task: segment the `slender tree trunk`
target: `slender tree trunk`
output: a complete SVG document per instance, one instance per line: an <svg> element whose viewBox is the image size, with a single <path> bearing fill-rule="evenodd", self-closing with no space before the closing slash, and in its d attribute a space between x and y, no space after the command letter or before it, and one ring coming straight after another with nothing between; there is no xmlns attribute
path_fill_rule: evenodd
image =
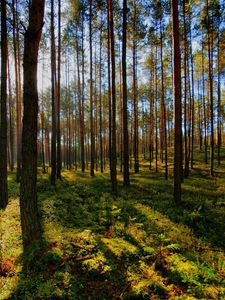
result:
<svg viewBox="0 0 225 300"><path fill-rule="evenodd" d="M92 56L92 0L90 0L89 15L90 13L89 20L89 38L90 64L90 121L91 141L91 160L90 175L93 176L94 176L95 158L95 143L94 124L94 117L93 98L93 75Z"/></svg>
<svg viewBox="0 0 225 300"><path fill-rule="evenodd" d="M203 109L204 127L204 139L205 157L205 163L208 164L208 156L207 134L207 124L206 107L205 90L205 74L204 57L204 42L202 39L202 95Z"/></svg>
<svg viewBox="0 0 225 300"><path fill-rule="evenodd" d="M111 159L111 172L112 188L113 192L117 192L117 172L116 165L117 167L116 146L116 96L115 75L115 59L114 38L114 28L113 9L113 5L112 0L108 0L109 18L110 35L111 49L111 53L112 73L112 138Z"/></svg>
<svg viewBox="0 0 225 300"><path fill-rule="evenodd" d="M60 120L61 100L61 0L58 0L58 64L57 91L57 134L56 132L57 138L57 166L56 175L57 179L61 179L62 160L61 155L61 124Z"/></svg>
<svg viewBox="0 0 225 300"><path fill-rule="evenodd" d="M214 114L213 107L214 109L213 96L213 71L212 56L212 52L213 46L212 48L213 38L211 42L211 36L212 34L210 28L209 6L208 0L207 1L207 37L208 57L208 62L209 82L209 88L210 108L210 118L211 138L211 142L210 168L210 175L213 176L214 176Z"/></svg>
<svg viewBox="0 0 225 300"><path fill-rule="evenodd" d="M199 148L201 152L202 150L202 104L200 94L200 79L198 79L198 130L199 144Z"/></svg>
<svg viewBox="0 0 225 300"><path fill-rule="evenodd" d="M11 80L10 71L9 60L9 56L7 56L7 61L8 79L8 87L9 95L8 99L9 105L8 103L9 109L9 140L10 152L9 150L10 156L9 154L10 162L10 171L13 172L14 170L14 133L13 114L13 102L12 93Z"/></svg>
<svg viewBox="0 0 225 300"><path fill-rule="evenodd" d="M112 147L112 110L111 106L112 104L111 81L111 53L110 34L110 26L109 21L110 23L109 16L109 8L107 10L107 35L108 33L107 40L107 60L108 78L108 102L109 112L108 110L109 118L108 124L109 134L109 149L108 153L109 157L109 163L110 169L111 171L111 167L112 153L111 155ZM108 7L109 6L109 2L106 3L108 3ZM110 173L111 175L111 172Z"/></svg>
<svg viewBox="0 0 225 300"><path fill-rule="evenodd" d="M180 52L179 31L179 27L178 4L178 0L171 0L172 13L172 23L173 45L173 69L174 77L173 75L174 80L175 116L175 123L174 146L174 199L177 204L181 201L181 190L182 168L182 132L181 128L182 124L182 120L181 114L182 116L181 105L181 57Z"/></svg>
<svg viewBox="0 0 225 300"><path fill-rule="evenodd" d="M84 135L83 120L82 101L82 96L81 87L80 76L79 57L79 48L78 39L76 42L77 64L77 68L78 94L78 99L79 117L79 127L80 143L81 161L81 169L83 173L85 169L84 158Z"/></svg>
<svg viewBox="0 0 225 300"><path fill-rule="evenodd" d="M7 172L7 59L8 53L7 36L6 5L6 1L2 0L1 3L1 100L0 111L1 111L0 115L1 119L0 126L0 209L6 207L8 203L8 195Z"/></svg>
<svg viewBox="0 0 225 300"><path fill-rule="evenodd" d="M163 152L163 147L165 150L165 179L168 179L168 166L167 147L167 139L166 116L165 96L164 77L164 73L163 54L163 43L162 20L162 16L161 14L160 25L160 50L161 68L161 98L162 120L161 118L162 126L162 137L163 141L162 150ZM161 10L162 12L162 7Z"/></svg>
<svg viewBox="0 0 225 300"><path fill-rule="evenodd" d="M52 127L51 148L51 176L50 181L52 185L55 185L56 175L56 95L57 97L56 88L56 62L55 41L55 35L54 14L54 0L51 0L51 78L52 108Z"/></svg>
<svg viewBox="0 0 225 300"><path fill-rule="evenodd" d="M99 109L99 127L100 133L99 131L100 139L100 164L101 172L102 174L104 170L103 163L103 144L102 127L102 25L103 27L102 19L102 15L101 17L101 21L100 38L100 55L99 72Z"/></svg>
<svg viewBox="0 0 225 300"><path fill-rule="evenodd" d="M149 142L149 150L150 170L152 167L153 158L154 144L154 76L153 72L154 73L153 69L151 70L150 87L150 100L149 98L150 106L150 133Z"/></svg>
<svg viewBox="0 0 225 300"><path fill-rule="evenodd" d="M95 36L95 43L94 60L94 96L93 94L94 102L94 123L95 147L95 167L96 173L98 170L98 133L98 114L97 97L97 50L96 52L97 43L96 34Z"/></svg>
<svg viewBox="0 0 225 300"><path fill-rule="evenodd" d="M157 54L158 56L158 50L157 46L156 46L155 69L155 171L158 172L158 79L157 64L158 59Z"/></svg>
<svg viewBox="0 0 225 300"><path fill-rule="evenodd" d="M222 119L221 121L222 116L221 111L221 85L220 80L221 82L220 65L220 36L218 36L217 49L217 95L218 99L217 112L217 144L218 150L217 154L218 156L217 161L218 159L218 165L222 164L221 163L221 153L220 155L221 150L222 138L221 140L222 123ZM218 35L220 34L218 31ZM218 30L219 32L219 27Z"/></svg>
<svg viewBox="0 0 225 300"><path fill-rule="evenodd" d="M187 120L187 114L188 116L187 109L187 70L188 52L188 48L187 33L186 14L185 0L183 0L182 4L183 8L183 16L184 36L184 177L188 177L189 173L189 164L188 145L188 139Z"/></svg>
<svg viewBox="0 0 225 300"><path fill-rule="evenodd" d="M134 11L133 30L133 42L132 46L133 66L133 97L134 117L134 141L133 145L134 149L134 169L135 173L138 173L139 171L139 152L138 154L139 143L138 138L139 140L138 133L138 108L137 91L137 87L136 68L136 62L137 64L136 57L137 48L136 35L136 5L135 0L133 5L134 5L133 9Z"/></svg>
<svg viewBox="0 0 225 300"><path fill-rule="evenodd" d="M218 156L217 161L218 159L218 165L220 165L221 161L220 152L222 141L221 136L222 126L221 117L222 119L221 108L221 86L220 82L221 78L220 73L220 49L219 51L220 46L220 42L218 40L218 53L217 70L217 95L218 99L217 112L217 138L218 150L217 154Z"/></svg>
<svg viewBox="0 0 225 300"><path fill-rule="evenodd" d="M192 41L191 26L189 30L190 32L190 50L191 74L191 98L190 96L191 101L190 106L191 104L191 151L190 155L191 165L191 169L195 168L194 167L194 142L195 124L195 103L194 99L195 97L194 78L194 67L193 56L192 45ZM191 24L191 17L189 17L190 21L189 21ZM189 13L191 13L190 11Z"/></svg>
<svg viewBox="0 0 225 300"><path fill-rule="evenodd" d="M22 99L21 94L20 73L20 63L19 38L17 14L17 1L13 0L12 2L13 24L13 47L14 51L15 71L15 75L16 93L16 97L17 119L16 137L17 143L17 170L16 179L18 183L20 181L21 173L21 146L22 118L21 119L22 113Z"/></svg>
<svg viewBox="0 0 225 300"><path fill-rule="evenodd" d="M42 101L42 105L41 120L41 150L42 162L43 174L47 173L46 172L45 157L45 152L44 137L44 116L43 103L43 99Z"/></svg>
<svg viewBox="0 0 225 300"><path fill-rule="evenodd" d="M44 59L45 59L44 55L44 51L43 52L42 60L43 58L42 68L42 95L41 110L41 114L40 112L41 118L41 151L42 167L42 171L44 175L46 172L45 154L45 146L44 139L45 133L44 135L45 130L44 129L45 123L44 106L44 72Z"/></svg>
<svg viewBox="0 0 225 300"><path fill-rule="evenodd" d="M127 53L126 49L127 43L127 0L123 0L123 26L122 47L122 70L123 92L123 151L124 171L123 178L124 182L124 186L130 186L129 169L129 145L128 124L128 118L127 97L127 65L126 61L127 57Z"/></svg>
<svg viewBox="0 0 225 300"><path fill-rule="evenodd" d="M84 81L85 83L84 74L84 12L82 12L82 35L81 39L82 55L82 95L81 118L81 166L82 172L85 172L85 135L84 116Z"/></svg>

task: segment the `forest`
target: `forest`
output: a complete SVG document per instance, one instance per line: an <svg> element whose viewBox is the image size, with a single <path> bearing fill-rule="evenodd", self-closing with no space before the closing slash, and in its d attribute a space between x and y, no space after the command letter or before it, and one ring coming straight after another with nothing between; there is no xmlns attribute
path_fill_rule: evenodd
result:
<svg viewBox="0 0 225 300"><path fill-rule="evenodd" d="M0 89L0 300L65 299L85 300L130 299L189 299L225 299L225 3L221 0L1 0Z"/></svg>

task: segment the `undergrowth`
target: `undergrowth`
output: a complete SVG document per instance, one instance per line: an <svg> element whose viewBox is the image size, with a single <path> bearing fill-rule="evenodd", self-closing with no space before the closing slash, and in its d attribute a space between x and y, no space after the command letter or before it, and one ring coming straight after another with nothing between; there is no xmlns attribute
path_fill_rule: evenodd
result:
<svg viewBox="0 0 225 300"><path fill-rule="evenodd" d="M22 269L22 246L18 198L19 188L15 181L15 175L10 173L9 180L10 201L6 210L1 212L1 251L2 263L0 277L0 299L225 299L225 291L224 226L225 180L219 171L216 178L202 177L208 171L202 166L192 171L191 176L184 180L182 206L176 207L173 201L173 179L163 180L163 170L156 174L148 170L148 162L143 162L140 174L131 174L131 187L127 189L122 187L122 179L119 175L119 190L117 196L112 195L109 174L96 174L95 178L90 178L88 174L64 170L63 179L52 188L49 184L48 174L42 174L39 170L38 192L39 204L42 212L45 246L39 257L27 274Z"/></svg>

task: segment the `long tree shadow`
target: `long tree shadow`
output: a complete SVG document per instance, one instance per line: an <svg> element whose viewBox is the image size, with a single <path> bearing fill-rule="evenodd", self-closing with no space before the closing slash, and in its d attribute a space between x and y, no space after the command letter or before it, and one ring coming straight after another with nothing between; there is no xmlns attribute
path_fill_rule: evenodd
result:
<svg viewBox="0 0 225 300"><path fill-rule="evenodd" d="M117 197L111 194L111 186L108 175L100 175L92 179L86 175L80 175L71 179L68 174L54 187L50 187L48 179L41 179L38 184L39 202L43 215L43 224L46 242L46 251L37 260L29 277L25 274L21 274L19 285L11 299L24 299L24 295L28 295L32 299L88 299L89 294L94 299L144 299L150 295L162 299L167 299L169 288L166 284L175 283L186 278L183 270L176 272L165 270L166 265L159 264L160 277L152 268L151 251L157 251L168 244L168 238L182 246L183 250L174 253L167 261L171 269L179 267L187 261L191 261L190 270L196 270L197 258L191 256L199 242L202 248L204 243L200 242L194 237L189 229L181 224L187 224L187 220L183 219L185 209L189 215L191 209L174 206L172 199L172 182L168 181L165 186L157 179L148 178L152 187L137 181L133 182L130 189L125 189L120 182ZM134 236L128 231L129 224L135 229ZM208 258L203 253L201 262ZM132 176L136 179L144 174ZM140 230L142 238L137 239ZM137 289L142 289L143 293L139 293ZM199 237L204 233L200 230ZM160 253L162 261L165 258ZM176 214L180 215L180 220ZM165 277L170 277L168 281ZM195 234L199 232L194 230ZM139 286L143 284L144 288Z"/></svg>
<svg viewBox="0 0 225 300"><path fill-rule="evenodd" d="M148 176L148 184L144 174L135 177L135 184L131 189L129 198L132 198L135 193L135 199L140 202L145 204L169 217L173 222L182 223L190 227L195 235L206 240L216 247L225 248L225 226L224 222L225 212L224 207L220 205L219 199L223 196L223 191L219 192L215 191L215 184L209 184L207 180L201 185L199 185L199 178L196 178L196 182L194 181L195 177L185 181L182 194L182 204L178 207L173 200L173 184L171 180L163 183L154 177Z"/></svg>

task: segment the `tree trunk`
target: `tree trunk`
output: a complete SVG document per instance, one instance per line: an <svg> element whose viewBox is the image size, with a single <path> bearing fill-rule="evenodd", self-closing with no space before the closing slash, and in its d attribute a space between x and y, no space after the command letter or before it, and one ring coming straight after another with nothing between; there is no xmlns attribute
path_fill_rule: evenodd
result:
<svg viewBox="0 0 225 300"><path fill-rule="evenodd" d="M188 177L189 173L189 164L188 147L188 143L187 124L187 72L188 52L188 48L187 33L186 14L185 0L183 0L182 4L183 10L183 16L184 36L184 177Z"/></svg>
<svg viewBox="0 0 225 300"><path fill-rule="evenodd" d="M61 127L60 120L61 100L61 0L58 0L58 64L57 91L57 133L56 131L57 139L57 166L56 175L57 179L61 179L62 160L61 156Z"/></svg>
<svg viewBox="0 0 225 300"><path fill-rule="evenodd" d="M7 58L8 54L7 35L7 30L6 7L6 1L2 0L1 3L1 100L0 111L1 111L0 115L1 119L0 128L0 209L6 207L8 203L8 195L7 172Z"/></svg>
<svg viewBox="0 0 225 300"><path fill-rule="evenodd" d="M54 12L54 0L51 0L51 81L52 111L52 127L51 148L51 177L50 179L51 185L55 185L56 175L56 93L56 60L55 43L55 39Z"/></svg>
<svg viewBox="0 0 225 300"><path fill-rule="evenodd" d="M110 23L109 16L109 8L107 8L107 36L107 60L108 78L108 128L109 132L108 137L109 141L108 145L109 149L108 148L109 161L110 171L111 169L111 161L112 157L111 153L112 149L112 110L111 106L112 102L111 83L111 53L110 34L110 26L109 21ZM108 5L110 4L107 1Z"/></svg>
<svg viewBox="0 0 225 300"><path fill-rule="evenodd" d="M29 23L28 28L25 33L23 66L24 72L23 98L24 106L23 126L22 143L22 171L20 193L20 203L21 217L22 233L24 250L25 252L35 243L40 243L42 240L40 218L37 201L37 189L36 185L37 179L37 128L38 106L37 77L37 70L38 50L41 37L43 22L44 8L45 0L32 0L29 9Z"/></svg>
<svg viewBox="0 0 225 300"><path fill-rule="evenodd" d="M110 37L111 47L111 53L112 73L112 138L111 159L111 172L112 188L113 192L117 192L117 172L116 168L117 164L116 149L116 96L115 75L115 59L114 38L114 30L113 9L113 5L112 0L108 0L109 18Z"/></svg>
<svg viewBox="0 0 225 300"><path fill-rule="evenodd" d="M162 123L162 145L162 152L164 148L165 150L165 179L168 179L168 166L167 147L167 131L166 124L167 120L166 115L165 94L164 79L164 73L163 54L163 34L162 29L163 31L162 24L162 7L161 9L160 29L160 50L161 70L161 103L162 117L161 121Z"/></svg>
<svg viewBox="0 0 225 300"><path fill-rule="evenodd" d="M133 145L134 149L134 169L135 173L139 173L139 148L138 121L138 109L137 90L137 85L136 70L136 66L137 62L136 57L137 48L136 41L136 4L134 0L134 8L133 6L134 11L133 30L133 43L132 47L133 65L133 97L134 117L134 141Z"/></svg>
<svg viewBox="0 0 225 300"><path fill-rule="evenodd" d="M182 124L181 95L181 58L180 51L179 32L179 28L178 5L178 0L171 0L172 13L172 24L173 46L173 70L174 76L173 74L174 84L174 93L175 113L174 111L175 118L175 122L174 145L174 199L177 204L181 201L181 189L182 167L182 132L181 128Z"/></svg>
<svg viewBox="0 0 225 300"><path fill-rule="evenodd" d="M154 83L153 72L154 74L153 65L151 71L150 86L150 90L149 94L150 100L149 98L150 106L150 129L149 146L149 157L150 163L149 167L151 170L152 166L153 159L154 143Z"/></svg>
<svg viewBox="0 0 225 300"><path fill-rule="evenodd" d="M84 12L82 12L82 38L81 36L82 42L81 40L82 46L81 44L82 50L82 101L81 112L82 110L81 117L81 122L82 120L81 127L81 168L83 173L85 170L85 134L84 117L84 80L85 82L84 75Z"/></svg>
<svg viewBox="0 0 225 300"><path fill-rule="evenodd" d="M89 15L90 13L89 20L89 38L90 64L90 121L91 141L91 158L90 175L93 176L94 176L95 158L95 143L94 124L94 118L93 99L93 75L92 56L92 0L90 0L90 10Z"/></svg>
<svg viewBox="0 0 225 300"><path fill-rule="evenodd" d="M127 43L127 0L123 0L123 25L122 46L122 70L123 92L123 151L124 171L123 178L124 182L124 186L128 186L130 185L129 172L129 145L128 124L128 118L127 97L127 65L126 61L127 57L126 53L127 53L126 49Z"/></svg>
<svg viewBox="0 0 225 300"><path fill-rule="evenodd" d="M217 49L217 95L218 99L217 112L217 144L218 150L217 154L218 156L217 161L218 159L218 165L222 164L221 163L221 155L220 153L222 141L221 136L222 126L222 122L221 117L222 119L221 110L221 86L220 79L221 81L221 76L220 71L221 73L220 66L220 36L218 36ZM220 34L218 31L218 35ZM218 30L219 32L219 27Z"/></svg>
<svg viewBox="0 0 225 300"><path fill-rule="evenodd" d="M212 46L213 40L211 36L212 34L210 28L209 8L209 5L208 0L207 1L207 37L208 57L208 62L209 82L209 89L210 109L210 119L211 139L211 149L210 162L210 175L213 176L214 176L214 114L213 107L214 109L213 96L213 73L212 54L213 48Z"/></svg>
<svg viewBox="0 0 225 300"><path fill-rule="evenodd" d="M14 131L13 112L13 102L12 91L11 80L10 71L9 60L9 56L7 56L7 61L8 79L8 87L9 95L8 99L9 105L8 103L9 109L9 140L10 152L9 150L10 156L9 154L10 162L10 171L13 172L14 170Z"/></svg>
<svg viewBox="0 0 225 300"><path fill-rule="evenodd" d="M206 117L207 119L206 112L206 107L205 90L205 75L204 58L204 45L203 36L202 38L202 95L203 109L204 127L204 140L205 156L204 154L205 159L205 163L208 164L208 156L207 134L207 122Z"/></svg>
<svg viewBox="0 0 225 300"><path fill-rule="evenodd" d="M102 16L101 16L100 41L100 50L99 75L99 112L99 127L100 133L99 131L100 141L100 166L101 172L102 174L104 170L103 163L103 144L102 127L102 26L103 28Z"/></svg>
<svg viewBox="0 0 225 300"><path fill-rule="evenodd" d="M20 46L19 39L19 35L17 9L17 1L13 0L12 2L13 24L13 47L14 53L15 69L15 73L16 95L16 103L17 113L16 111L17 117L16 115L17 123L16 133L17 149L17 170L16 179L18 183L20 181L21 173L21 146L22 118L21 119L22 113L22 104L20 74L20 57L19 44Z"/></svg>

